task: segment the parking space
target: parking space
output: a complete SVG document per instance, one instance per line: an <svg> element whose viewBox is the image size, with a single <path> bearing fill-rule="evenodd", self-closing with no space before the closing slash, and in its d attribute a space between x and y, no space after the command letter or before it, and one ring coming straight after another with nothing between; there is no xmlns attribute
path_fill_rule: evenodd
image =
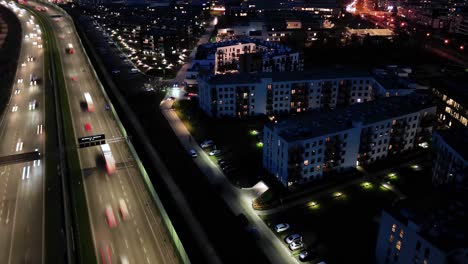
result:
<svg viewBox="0 0 468 264"><path fill-rule="evenodd" d="M315 263L323 261L327 263L372 263L377 229L377 221L381 208L391 204L398 197L392 191L373 182L366 182L362 181L348 186L341 190L327 192L303 204L273 215L261 216L267 225L273 230L278 223L288 223L291 228L280 233L276 232L278 239L282 241L286 248L285 238L292 234L301 234L304 247L300 250L294 250L290 252L298 258L301 250L306 249L310 254L310 258L304 262Z"/></svg>

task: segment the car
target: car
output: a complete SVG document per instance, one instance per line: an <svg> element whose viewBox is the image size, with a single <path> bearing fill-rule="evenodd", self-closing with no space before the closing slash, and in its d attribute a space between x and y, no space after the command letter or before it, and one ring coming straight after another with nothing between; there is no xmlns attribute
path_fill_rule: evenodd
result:
<svg viewBox="0 0 468 264"><path fill-rule="evenodd" d="M36 104L37 104L36 100L32 100L34 101L30 101L29 104L29 110L35 110L36 108Z"/></svg>
<svg viewBox="0 0 468 264"><path fill-rule="evenodd" d="M26 63L25 62L21 64L21 67L26 67Z"/></svg>
<svg viewBox="0 0 468 264"><path fill-rule="evenodd" d="M221 151L218 149L216 149L209 152L210 157L211 156L213 156L221 154Z"/></svg>
<svg viewBox="0 0 468 264"><path fill-rule="evenodd" d="M106 110L110 110L110 105L106 103L105 108Z"/></svg>
<svg viewBox="0 0 468 264"><path fill-rule="evenodd" d="M206 148L210 147L214 145L214 141L212 140L207 140L205 141L200 144L201 148Z"/></svg>
<svg viewBox="0 0 468 264"><path fill-rule="evenodd" d="M107 245L103 246L101 246L100 251L101 258L101 262L104 264L111 264L112 262L111 258L110 247Z"/></svg>
<svg viewBox="0 0 468 264"><path fill-rule="evenodd" d="M300 241L293 241L293 242L289 244L289 247L291 251L296 250L304 247L303 243Z"/></svg>
<svg viewBox="0 0 468 264"><path fill-rule="evenodd" d="M85 123L84 127L87 132L88 130L88 132L92 130L92 127L90 123Z"/></svg>
<svg viewBox="0 0 468 264"><path fill-rule="evenodd" d="M112 74L116 75L120 73L120 70L112 70Z"/></svg>
<svg viewBox="0 0 468 264"><path fill-rule="evenodd" d="M129 214L127 205L126 204L124 200L124 199L120 198L122 199L119 199L119 210L123 220L129 219L128 218Z"/></svg>
<svg viewBox="0 0 468 264"><path fill-rule="evenodd" d="M279 223L281 224L277 224L274 228L274 229L276 233L280 233L285 231L289 229L290 227L290 225L286 223Z"/></svg>
<svg viewBox="0 0 468 264"><path fill-rule="evenodd" d="M224 166L221 166L222 170L225 172L232 169L233 167L229 164L228 164Z"/></svg>
<svg viewBox="0 0 468 264"><path fill-rule="evenodd" d="M15 91L15 95L16 95L20 94L21 90L18 88L16 88Z"/></svg>
<svg viewBox="0 0 468 264"><path fill-rule="evenodd" d="M314 250L304 250L299 253L299 260L304 261L312 260L318 257L317 252Z"/></svg>
<svg viewBox="0 0 468 264"><path fill-rule="evenodd" d="M217 162L218 162L219 166L221 163L225 163L227 161L223 158L219 158Z"/></svg>
<svg viewBox="0 0 468 264"><path fill-rule="evenodd" d="M222 168L226 166L231 164L231 162L225 160L221 160L223 161L218 162L218 165Z"/></svg>
<svg viewBox="0 0 468 264"><path fill-rule="evenodd" d="M17 81L18 84L23 83L23 79L21 78L20 77Z"/></svg>
<svg viewBox="0 0 468 264"><path fill-rule="evenodd" d="M71 79L73 81L77 81L77 77L76 76L72 76Z"/></svg>
<svg viewBox="0 0 468 264"><path fill-rule="evenodd" d="M12 112L17 112L18 110L18 106L15 104L12 108Z"/></svg>
<svg viewBox="0 0 468 264"><path fill-rule="evenodd" d="M296 233L297 234L293 234L285 238L285 242L289 244L293 242L294 241L302 241L302 237L301 235Z"/></svg>
<svg viewBox="0 0 468 264"><path fill-rule="evenodd" d="M106 208L105 212L106 216L107 222L110 228L113 228L117 226L117 222L112 208L109 204Z"/></svg>
<svg viewBox="0 0 468 264"><path fill-rule="evenodd" d="M121 256L120 260L120 264L129 264L130 263L127 257L125 256Z"/></svg>
<svg viewBox="0 0 468 264"><path fill-rule="evenodd" d="M38 47L40 49L44 48L43 47L43 45L42 44L38 44L37 48Z"/></svg>
<svg viewBox="0 0 468 264"><path fill-rule="evenodd" d="M138 69L134 68L133 68L132 69L131 68L129 72L133 74L134 74L138 73Z"/></svg>
<svg viewBox="0 0 468 264"><path fill-rule="evenodd" d="M197 154L195 150L193 149L192 148L189 152L192 158L197 158L198 155Z"/></svg>

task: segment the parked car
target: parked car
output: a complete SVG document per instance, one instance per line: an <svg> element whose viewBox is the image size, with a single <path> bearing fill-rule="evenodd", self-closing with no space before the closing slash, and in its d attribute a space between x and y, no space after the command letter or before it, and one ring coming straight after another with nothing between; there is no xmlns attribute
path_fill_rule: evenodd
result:
<svg viewBox="0 0 468 264"><path fill-rule="evenodd" d="M291 250L296 250L302 248L303 248L304 245L303 244L301 241L293 241L293 242L289 244L290 251Z"/></svg>
<svg viewBox="0 0 468 264"><path fill-rule="evenodd" d="M318 257L317 252L314 250L304 250L300 252L299 256L299 260L304 261L312 260Z"/></svg>
<svg viewBox="0 0 468 264"><path fill-rule="evenodd" d="M294 241L302 241L302 236L299 234L293 234L291 235L287 237L286 236L285 242L289 244L293 242Z"/></svg>
<svg viewBox="0 0 468 264"><path fill-rule="evenodd" d="M197 158L198 155L197 154L195 150L193 149L192 148L189 152L192 158Z"/></svg>
<svg viewBox="0 0 468 264"><path fill-rule="evenodd" d="M214 141L212 140L207 140L205 141L200 144L201 148L206 148L210 147L214 145Z"/></svg>
<svg viewBox="0 0 468 264"><path fill-rule="evenodd" d="M219 160L217 161L220 166L222 164L220 163L224 163L227 161L223 158L219 158L221 159L217 159Z"/></svg>
<svg viewBox="0 0 468 264"><path fill-rule="evenodd" d="M213 156L221 154L221 151L218 149L216 149L209 152L210 157L211 156Z"/></svg>
<svg viewBox="0 0 468 264"><path fill-rule="evenodd" d="M281 224L277 224L274 228L277 233L280 233L289 229L290 228L289 224L285 223L279 223Z"/></svg>

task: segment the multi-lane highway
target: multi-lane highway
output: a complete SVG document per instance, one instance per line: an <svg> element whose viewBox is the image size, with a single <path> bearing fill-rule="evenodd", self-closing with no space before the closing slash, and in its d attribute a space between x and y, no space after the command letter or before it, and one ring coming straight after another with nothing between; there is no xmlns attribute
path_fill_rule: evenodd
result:
<svg viewBox="0 0 468 264"><path fill-rule="evenodd" d="M0 263L43 263L44 251L44 168L42 160L33 160L14 164L0 166ZM14 10L20 20L22 28L22 41L16 78L14 82L10 102L0 120L0 156L14 155L38 150L44 153L45 149L44 137L46 130L44 122L44 95L43 91L44 67L41 31L29 13L16 8L13 4L9 4L10 9ZM30 82L31 77L37 77L36 84Z"/></svg>
<svg viewBox="0 0 468 264"><path fill-rule="evenodd" d="M63 69L72 117L75 137L81 137L98 134L105 134L107 142L110 146L118 168L114 174L108 175L102 164L102 154L99 146L79 149L79 157L86 196L96 254L100 261L109 257L116 263L128 259L129 263L179 263L177 253L171 242L160 215L152 201L134 161L127 144L109 107L99 83L85 54L70 18L60 10L49 7L47 16L57 41L61 59L60 63ZM106 218L106 209L110 205L117 221L117 225L111 229ZM94 112L88 112L85 104L84 93L89 93L91 97L95 108ZM120 212L119 199L125 201L129 211L129 216L125 221ZM70 43L74 49L74 54L69 54L66 50Z"/></svg>

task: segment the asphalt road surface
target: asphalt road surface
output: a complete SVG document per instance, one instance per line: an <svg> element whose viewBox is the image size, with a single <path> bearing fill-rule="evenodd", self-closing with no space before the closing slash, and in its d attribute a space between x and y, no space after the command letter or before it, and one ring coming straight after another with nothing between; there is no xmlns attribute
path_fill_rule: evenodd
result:
<svg viewBox="0 0 468 264"><path fill-rule="evenodd" d="M43 263L44 251L44 168L42 159L0 166L0 263ZM42 42L40 35L35 29L35 24L26 22L31 18L30 13L16 11L22 26L22 42L16 77L12 89L11 100L0 120L0 157L29 152L37 149L44 154L46 128L44 124L44 96L42 82L44 78L43 49L38 47ZM36 85L30 85L30 73L38 77ZM38 34L27 39L25 35L31 33ZM28 62L28 56L34 56L34 62ZM23 79L22 83L18 83L18 79Z"/></svg>
<svg viewBox="0 0 468 264"><path fill-rule="evenodd" d="M60 49L61 63L63 67L73 121L75 136L80 137L98 134L105 134L107 142L110 146L117 165L117 172L108 176L102 162L100 146L79 149L79 155L82 171L96 252L100 264L102 255L101 251L107 252L107 246L113 263L120 263L122 258L127 258L130 263L178 263L179 259L164 226L159 212L151 201L150 195L147 191L142 177L137 169L135 161L130 153L126 140L122 136L112 112L106 109L106 100L81 45L70 18L54 8L49 8L48 15ZM106 219L105 208L110 205L117 221L117 227L110 228ZM123 219L119 211L119 199L123 199L128 207L129 213L127 220ZM84 96L85 91L90 94L95 108L95 112L87 112ZM74 54L67 54L66 49L68 44L72 44L75 50ZM49 16L64 15L61 17L53 17ZM89 123L88 130L84 127Z"/></svg>

